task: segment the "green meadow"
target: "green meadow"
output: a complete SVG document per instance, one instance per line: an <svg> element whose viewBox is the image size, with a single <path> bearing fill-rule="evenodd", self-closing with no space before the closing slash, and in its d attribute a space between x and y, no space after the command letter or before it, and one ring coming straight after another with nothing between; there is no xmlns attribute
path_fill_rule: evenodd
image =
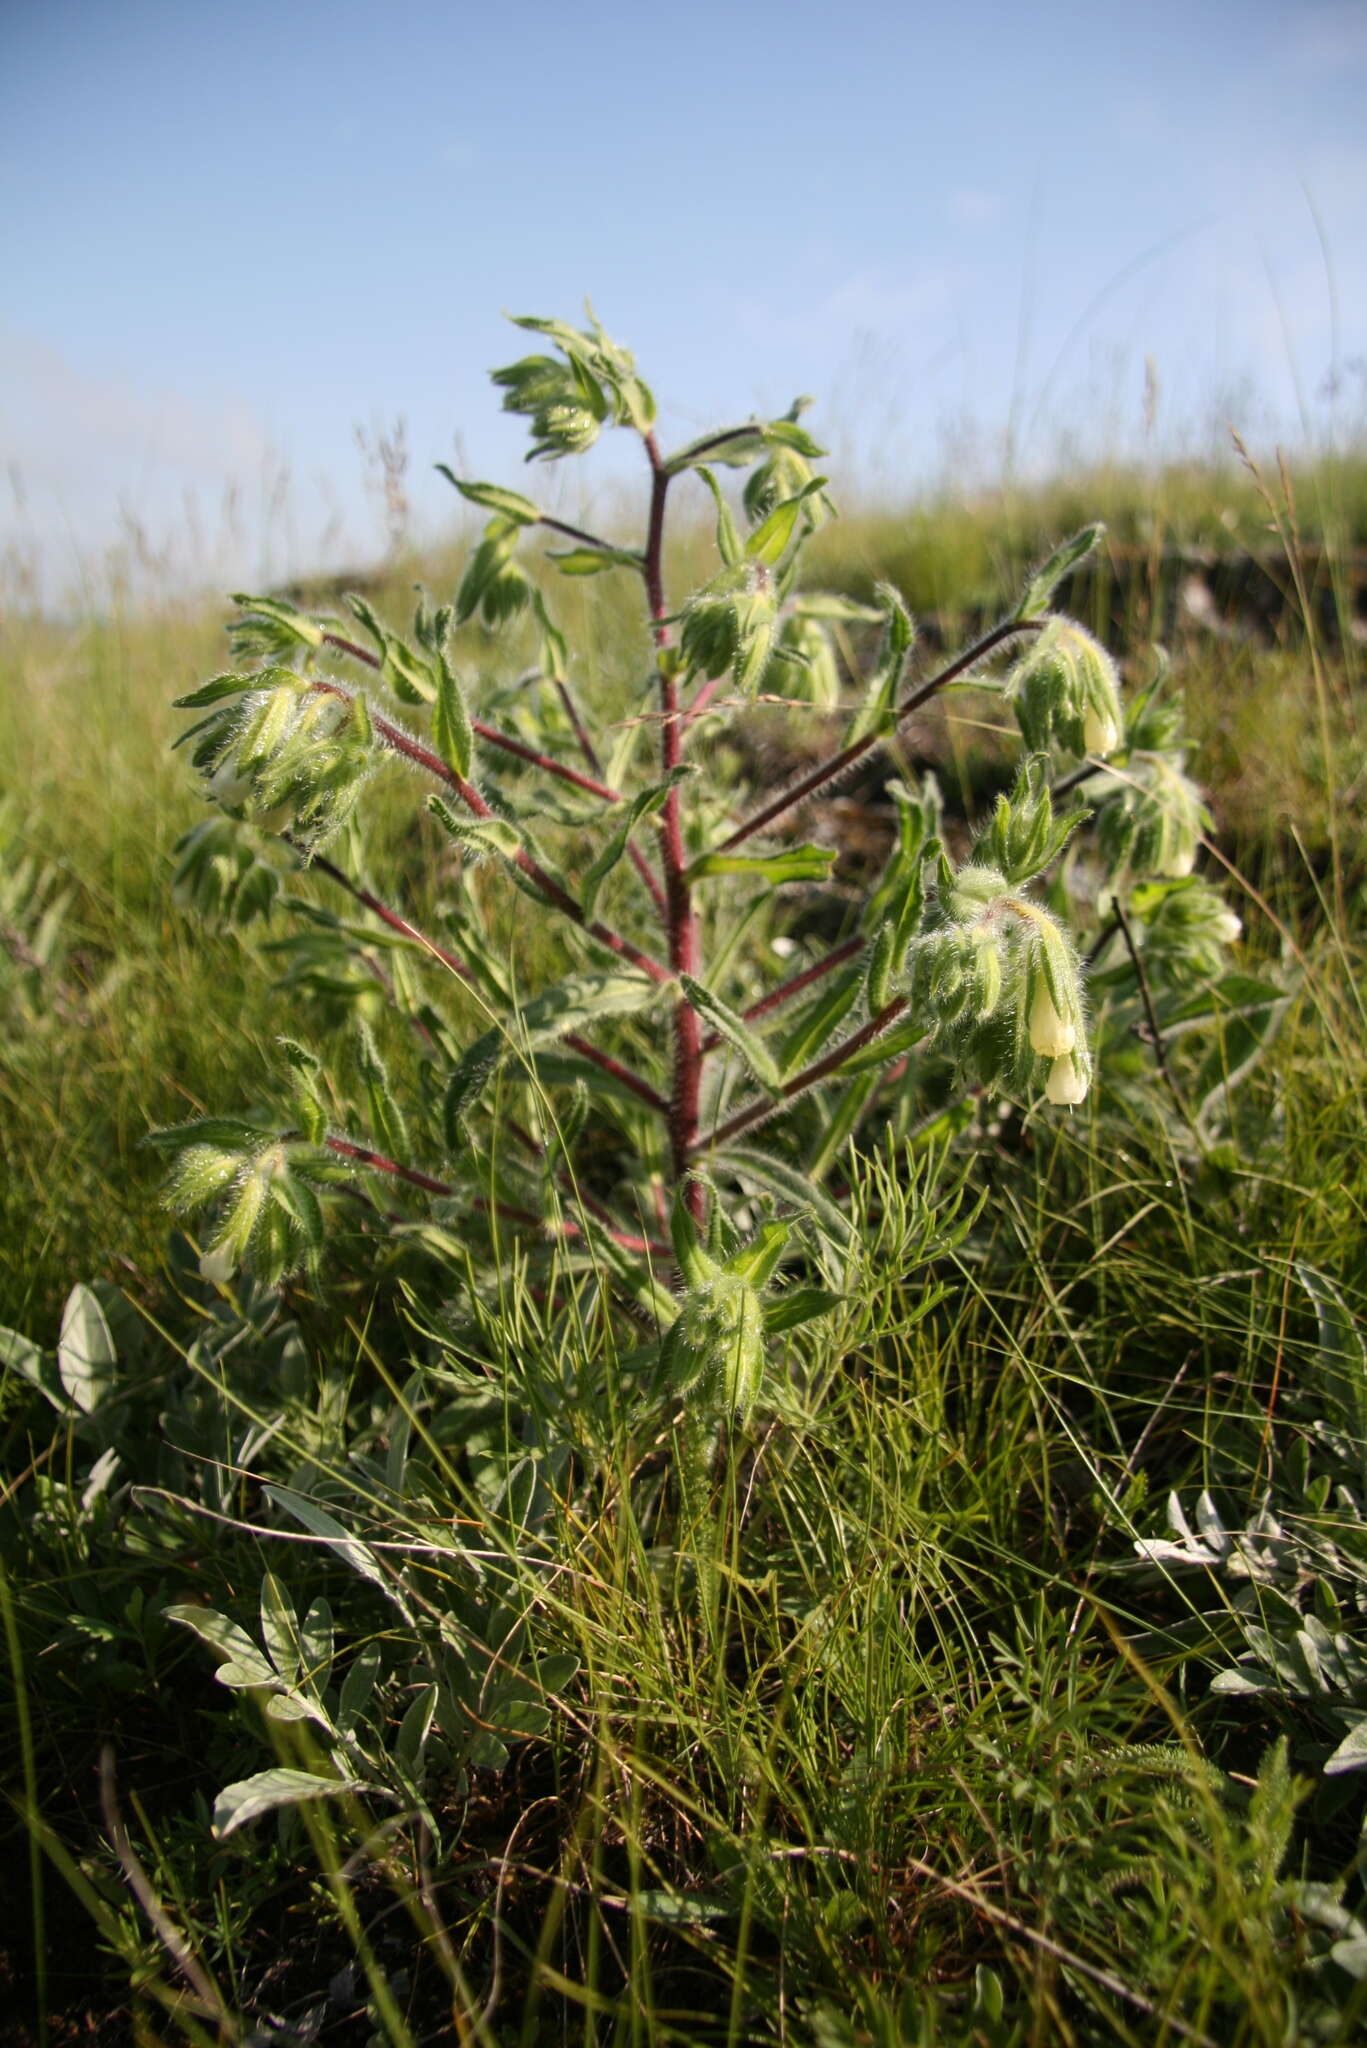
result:
<svg viewBox="0 0 1367 2048"><path fill-rule="evenodd" d="M1114 468L982 497L851 509L813 544L811 579L861 599L889 579L948 652L1008 604L1032 565L1085 519L1105 518L1108 538L1068 600L1142 687L1165 649L1214 818L1199 863L1241 917L1238 997L1141 1027L1078 1110L1044 1115L975 1090L920 1122L870 1119L841 1168L853 1228L836 1309L775 1339L792 1400L729 1434L722 1467L717 1619L701 1627L658 1532L669 1444L615 1404L609 1337L541 1280L511 1223L480 1268L456 1232L411 1254L354 1224L315 1275L215 1285L163 1197L167 1164L148 1132L269 1104L281 1037L340 1042L359 1006L383 1031L393 967L377 930L303 948L285 909L241 928L210 921L173 886L177 840L204 817L171 704L224 665L225 606L148 598L54 621L13 607L0 625L0 1694L8 1802L0 1812L0 2041L45 2043L738 2044L1351 2043L1367 2033L1367 857L1362 625L1367 594L1367 461L1332 457L1286 470ZM1002 788L1002 736L973 692L939 698L895 742L898 772L935 771L955 831ZM638 626L594 577L568 598L586 705L610 729L643 646ZM717 746L738 804L799 770L825 732L819 713L760 703ZM439 925L453 884L449 844L384 783L371 827L414 915ZM812 926L838 932L842 886L875 859L889 810L876 773L841 786L815 826L840 853ZM583 1390L586 1455L538 1465L535 1498L514 1500L518 1462L566 1387ZM342 1751L356 1760L343 1791L225 1817L219 1795L272 1769L319 1778ZM434 1721L412 1631L447 1616L463 1740ZM415 581L446 597L461 568L459 548L391 557L369 594L401 615ZM542 935L509 904L505 945L525 988L557 971ZM675 586L702 575L703 529L676 544ZM287 890L335 914L323 874L298 870Z"/></svg>

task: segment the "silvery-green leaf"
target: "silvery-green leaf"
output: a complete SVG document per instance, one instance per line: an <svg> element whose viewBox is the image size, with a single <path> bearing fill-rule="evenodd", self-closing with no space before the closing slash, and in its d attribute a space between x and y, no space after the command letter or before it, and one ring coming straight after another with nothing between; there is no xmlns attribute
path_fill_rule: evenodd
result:
<svg viewBox="0 0 1367 2048"><path fill-rule="evenodd" d="M167 1618L188 1627L206 1643L223 1653L228 1662L219 1669L232 1673L224 1682L234 1686L251 1685L275 1686L279 1682L276 1673L258 1648L240 1627L218 1612L190 1604L167 1607L164 1611Z"/></svg>
<svg viewBox="0 0 1367 2048"><path fill-rule="evenodd" d="M267 1485L263 1490L269 1498L327 1544L354 1571L377 1587L411 1625L412 1617L407 1601L393 1579L384 1572L374 1554L363 1542L349 1533L340 1521L312 1499L282 1485Z"/></svg>
<svg viewBox="0 0 1367 2048"><path fill-rule="evenodd" d="M277 1766L224 1788L215 1801L212 1824L214 1836L222 1840L247 1823L282 1807L293 1806L310 1800L373 1789L359 1780L330 1778L298 1769Z"/></svg>
<svg viewBox="0 0 1367 2048"><path fill-rule="evenodd" d="M1325 1775L1338 1775L1367 1768L1367 1718L1363 1718L1343 1739L1323 1765Z"/></svg>
<svg viewBox="0 0 1367 2048"><path fill-rule="evenodd" d="M57 1351L58 1371L64 1388L73 1402L84 1414L92 1414L112 1385L118 1360L110 1330L99 1302L92 1290L80 1282L70 1293L64 1307Z"/></svg>

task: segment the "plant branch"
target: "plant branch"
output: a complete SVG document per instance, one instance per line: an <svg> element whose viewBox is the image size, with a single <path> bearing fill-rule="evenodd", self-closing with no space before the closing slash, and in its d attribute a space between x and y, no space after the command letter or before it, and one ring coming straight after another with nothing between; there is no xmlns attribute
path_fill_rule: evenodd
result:
<svg viewBox="0 0 1367 2048"><path fill-rule="evenodd" d="M601 945L636 966L651 979L663 985L673 978L671 970L619 933L595 919L588 918L580 905L523 847L509 858L545 899ZM484 821L497 816L475 787L427 747L420 744L379 713L370 712L374 732L387 747L414 762L454 791L471 814ZM310 683L314 691L346 698L349 693L339 684L319 677Z"/></svg>
<svg viewBox="0 0 1367 2048"><path fill-rule="evenodd" d="M1191 1117L1168 1064L1165 1042L1159 1024L1145 967L1124 908L1117 898L1114 905L1114 915L1135 971L1147 1023L1147 1028L1161 1076L1183 1121L1193 1128Z"/></svg>
<svg viewBox="0 0 1367 2048"><path fill-rule="evenodd" d="M842 943L815 963L780 985L742 1011L743 1020L750 1022L785 1005L804 990L856 956L867 942L861 934ZM705 1056L723 1043L720 1034L713 1032L704 1039L701 1050Z"/></svg>
<svg viewBox="0 0 1367 2048"><path fill-rule="evenodd" d="M597 552L616 555L630 552L587 531L553 516L541 513L536 523L578 542Z"/></svg>
<svg viewBox="0 0 1367 2048"><path fill-rule="evenodd" d="M585 1235L582 1226L570 1219L564 1219L554 1222L511 1204L479 1198L474 1204L476 1208L509 1221L529 1225L552 1237L577 1238ZM672 1252L667 1245L620 1229L604 1221L605 1232L615 1244L631 1252L672 1261ZM603 1221L598 1205L590 1203L581 1196L586 1209Z"/></svg>
<svg viewBox="0 0 1367 2048"><path fill-rule="evenodd" d="M473 984L474 978L466 964L356 882L324 856L315 855L311 864L329 876L391 929L412 940L467 983ZM668 1116L668 1106L663 1097L636 1071L577 1034L568 1034L563 1041L566 1046L614 1078L659 1115Z"/></svg>
<svg viewBox="0 0 1367 2048"><path fill-rule="evenodd" d="M784 1084L774 1099L749 1104L711 1133L702 1149L713 1150L728 1143L751 1127L764 1121L779 1108L839 1069L847 1059L880 1036L910 1007L910 996L902 995L893 998L862 1026L827 1054Z"/></svg>
<svg viewBox="0 0 1367 2048"><path fill-rule="evenodd" d="M596 779L596 761L589 764L595 768L595 775L588 776L481 720L471 719L472 730L485 742L501 750L531 763L543 771L607 802L615 804L624 801L623 793ZM323 643L375 670L382 668L382 662L368 650L342 636L327 631Z"/></svg>
<svg viewBox="0 0 1367 2048"><path fill-rule="evenodd" d="M870 751L886 743L894 730L942 688L961 677L987 656L1018 635L1039 630L1044 622L1011 620L997 626L926 681L916 687L895 710L891 727L886 731L870 733L829 758L747 818L713 850L724 853L744 842L843 772Z"/></svg>
<svg viewBox="0 0 1367 2048"><path fill-rule="evenodd" d="M653 637L657 652L662 723L661 756L664 775L669 778L682 760L684 727L679 708L677 678L670 657L663 578L664 515L671 472L662 460L653 431L643 437L652 477L644 571ZM697 975L699 968L699 930L687 873L678 785L671 787L661 813L660 836L670 963L674 973ZM673 1173L677 1185L685 1183L689 1160L696 1146L701 1090L701 1021L690 1003L681 995L674 1012L674 1076L669 1117ZM697 1223L703 1219L704 1194L700 1183L688 1181L686 1199Z"/></svg>
<svg viewBox="0 0 1367 2048"><path fill-rule="evenodd" d="M389 1158L385 1155L338 1136L328 1136L323 1141L325 1148L340 1156L402 1180L429 1193L441 1196L453 1196L457 1191L453 1185L421 1171Z"/></svg>

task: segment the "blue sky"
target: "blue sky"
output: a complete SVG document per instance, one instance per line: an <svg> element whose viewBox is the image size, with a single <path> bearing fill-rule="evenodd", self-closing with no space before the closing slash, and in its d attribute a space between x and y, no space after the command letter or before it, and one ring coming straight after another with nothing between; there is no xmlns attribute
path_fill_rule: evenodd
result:
<svg viewBox="0 0 1367 2048"><path fill-rule="evenodd" d="M130 512L179 565L235 575L375 552L381 529L353 428L406 417L418 523L433 532L453 511L428 465L455 456L473 473L517 480L521 429L499 415L485 372L520 351L500 309L576 315L586 292L658 391L667 438L817 393L813 415L857 488L892 496L949 472L998 474L1008 438L1023 466L1049 465L1067 440L1087 454L1142 443L1145 359L1157 370L1159 439L1204 447L1227 417L1261 440L1298 435L1304 406L1316 434L1361 430L1367 345L1367 0L1147 0L1147 4L894 6L880 0L633 6L612 0L301 5L149 0L0 0L0 438L12 481L0 491L0 539L36 544L58 582L113 542ZM601 450L566 492L612 491L630 450Z"/></svg>

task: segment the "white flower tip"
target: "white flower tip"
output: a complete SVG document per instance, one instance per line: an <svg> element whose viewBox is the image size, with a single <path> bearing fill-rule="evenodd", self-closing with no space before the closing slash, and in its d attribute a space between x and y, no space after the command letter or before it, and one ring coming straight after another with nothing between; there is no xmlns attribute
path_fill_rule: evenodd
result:
<svg viewBox="0 0 1367 2048"><path fill-rule="evenodd" d="M1083 733L1085 749L1089 754L1104 758L1115 752L1120 740L1120 730L1114 718L1108 713L1089 708L1085 715Z"/></svg>
<svg viewBox="0 0 1367 2048"><path fill-rule="evenodd" d="M1241 937L1243 929L1242 920L1233 911L1223 910L1217 920L1217 933L1222 942L1226 944L1234 944Z"/></svg>
<svg viewBox="0 0 1367 2048"><path fill-rule="evenodd" d="M231 1247L225 1243L221 1244L202 1255L199 1262L199 1271L202 1278L214 1285L224 1286L232 1276L236 1265Z"/></svg>
<svg viewBox="0 0 1367 2048"><path fill-rule="evenodd" d="M1088 1092L1088 1079L1076 1066L1069 1053L1053 1059L1046 1084L1046 1097L1051 1103L1061 1106L1075 1106L1084 1100Z"/></svg>
<svg viewBox="0 0 1367 2048"><path fill-rule="evenodd" d="M1076 1045L1076 1027L1058 1012L1045 986L1041 985L1037 991L1032 1004L1029 1021L1029 1035L1032 1048L1037 1054L1057 1060L1071 1053Z"/></svg>
<svg viewBox="0 0 1367 2048"><path fill-rule="evenodd" d="M1167 862L1162 872L1170 879L1184 879L1192 873L1195 865L1195 849L1185 848L1174 853Z"/></svg>

